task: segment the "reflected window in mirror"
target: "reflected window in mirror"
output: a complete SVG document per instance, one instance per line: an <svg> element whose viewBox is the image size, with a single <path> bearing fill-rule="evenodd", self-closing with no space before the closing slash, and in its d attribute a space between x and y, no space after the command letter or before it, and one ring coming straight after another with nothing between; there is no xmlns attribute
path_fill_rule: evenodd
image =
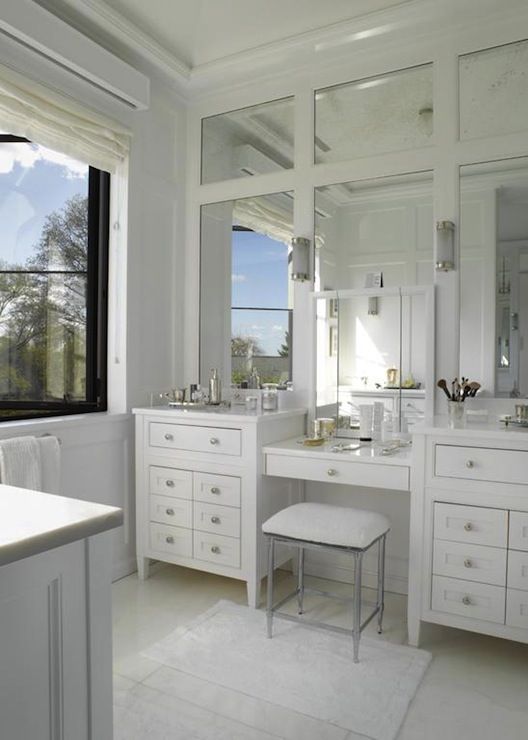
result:
<svg viewBox="0 0 528 740"><path fill-rule="evenodd" d="M460 374L482 383L481 393L493 397L528 397L528 157L461 166L460 253Z"/></svg>
<svg viewBox="0 0 528 740"><path fill-rule="evenodd" d="M315 94L315 125L314 160L316 164L349 160L359 157L426 146L432 142L433 130L433 72L432 63L361 80L317 90Z"/></svg>
<svg viewBox="0 0 528 740"><path fill-rule="evenodd" d="M459 58L460 136L462 140L494 135L525 131L527 126L528 110L528 76L526 72L528 65L528 41L522 41L463 55Z"/></svg>
<svg viewBox="0 0 528 740"><path fill-rule="evenodd" d="M269 195L205 205L201 210L201 284L200 307L200 377L203 384L209 376L210 368L218 367L224 383L251 388L256 374L261 385L272 383L284 388L291 380L293 294L291 275L291 241L293 234L293 193L277 193Z"/></svg>
<svg viewBox="0 0 528 740"><path fill-rule="evenodd" d="M294 98L290 97L210 117L202 119L201 184L274 172L293 168L294 133Z"/></svg>
<svg viewBox="0 0 528 740"><path fill-rule="evenodd" d="M381 274L383 287L393 287L405 285L428 285L433 283L433 179L431 171L360 181L343 183L321 187L315 190L315 202L316 290L337 290L355 288L374 287Z"/></svg>

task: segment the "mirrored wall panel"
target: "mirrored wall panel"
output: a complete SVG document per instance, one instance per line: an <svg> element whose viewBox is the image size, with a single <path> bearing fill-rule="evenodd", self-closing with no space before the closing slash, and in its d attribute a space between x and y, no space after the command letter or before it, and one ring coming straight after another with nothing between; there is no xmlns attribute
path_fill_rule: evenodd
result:
<svg viewBox="0 0 528 740"><path fill-rule="evenodd" d="M364 156L425 146L431 143L433 132L433 84L432 65L428 64L387 74L318 90L315 94L315 126L314 163L337 162Z"/></svg>
<svg viewBox="0 0 528 740"><path fill-rule="evenodd" d="M202 119L201 184L229 179L253 176L293 168L294 130L294 98L290 97Z"/></svg>
<svg viewBox="0 0 528 740"><path fill-rule="evenodd" d="M291 241L293 233L293 197L291 193L278 193L269 195L205 205L201 210L200 362L200 382L206 384L211 368L218 368L224 385L234 384L239 387L253 387L257 375L259 384L275 384L284 388L291 380L291 357L293 290L291 279Z"/></svg>
<svg viewBox="0 0 528 740"><path fill-rule="evenodd" d="M432 382L428 375L427 349L429 345L426 335L428 322L426 294L423 289L404 288L337 292L330 297L316 298L317 334L316 417L336 419L337 436L359 438L360 419L363 408L373 415L372 439L379 442L383 436L381 426L393 433L405 433L411 425L425 418L427 385Z"/></svg>
<svg viewBox="0 0 528 740"><path fill-rule="evenodd" d="M461 56L459 60L460 118L460 139L468 139L517 132L526 130L528 114L528 41L522 41Z"/></svg>
<svg viewBox="0 0 528 740"><path fill-rule="evenodd" d="M432 173L424 172L327 186L315 189L315 202L316 290L357 289L377 286L392 287L408 285L427 285L433 283L433 216Z"/></svg>
<svg viewBox="0 0 528 740"><path fill-rule="evenodd" d="M498 397L528 397L528 157L461 167L461 222L460 226L461 286L460 311L460 374L481 383L481 394Z"/></svg>

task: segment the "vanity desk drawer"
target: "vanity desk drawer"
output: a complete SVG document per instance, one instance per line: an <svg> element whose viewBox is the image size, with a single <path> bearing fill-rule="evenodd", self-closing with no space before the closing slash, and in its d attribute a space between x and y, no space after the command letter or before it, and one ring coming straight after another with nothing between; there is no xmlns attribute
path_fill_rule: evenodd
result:
<svg viewBox="0 0 528 740"><path fill-rule="evenodd" d="M508 575L507 582L508 588L510 588L528 591L528 552L522 552L514 550L508 550Z"/></svg>
<svg viewBox="0 0 528 740"><path fill-rule="evenodd" d="M177 499L164 496L154 495L150 495L149 500L149 507L150 519L152 522L163 523L178 527L191 528L193 519L192 506L192 501L183 499Z"/></svg>
<svg viewBox="0 0 528 740"><path fill-rule="evenodd" d="M526 485L528 481L528 452L520 450L509 450L493 448L481 448L441 444L436 444L435 449L435 476L461 479Z"/></svg>
<svg viewBox="0 0 528 740"><path fill-rule="evenodd" d="M310 458L301 459L297 456L266 454L266 471L267 475L315 481L392 489L409 491L409 469L402 466L339 460L326 460Z"/></svg>
<svg viewBox="0 0 528 740"><path fill-rule="evenodd" d="M193 475L191 471L181 470L180 469L157 466L149 466L149 488L150 494L154 494L192 500L193 487Z"/></svg>
<svg viewBox="0 0 528 740"><path fill-rule="evenodd" d="M455 542L484 545L489 547L502 548L507 548L508 518L507 510L436 502L434 506L434 539Z"/></svg>
<svg viewBox="0 0 528 740"><path fill-rule="evenodd" d="M231 476L194 472L193 477L193 497L195 501L201 501L206 503L217 504L240 508L241 479L237 477Z"/></svg>
<svg viewBox="0 0 528 740"><path fill-rule="evenodd" d="M503 549L472 544L467 544L442 540L435 540L434 544L433 565L433 573L437 575L500 586L506 586L506 569L507 551Z"/></svg>
<svg viewBox="0 0 528 740"><path fill-rule="evenodd" d="M506 625L511 627L528 629L528 592L507 588Z"/></svg>
<svg viewBox="0 0 528 740"><path fill-rule="evenodd" d="M150 541L150 546L153 551L166 553L176 557L184 557L191 558L193 551L192 530L174 526L154 523L150 523L149 527Z"/></svg>
<svg viewBox="0 0 528 740"><path fill-rule="evenodd" d="M240 540L235 538L224 536L217 534L194 531L193 542L194 555L195 559L211 562L236 568L240 568Z"/></svg>
<svg viewBox="0 0 528 740"><path fill-rule="evenodd" d="M154 422L149 423L149 438L150 446L169 449L237 456L241 456L241 431L237 429L220 428L216 427Z"/></svg>
<svg viewBox="0 0 528 740"><path fill-rule="evenodd" d="M528 551L528 512L511 511L510 514L509 537L509 547L515 550Z"/></svg>
<svg viewBox="0 0 528 740"><path fill-rule="evenodd" d="M437 611L501 624L505 624L505 588L503 587L438 576L433 576L432 585L432 609Z"/></svg>
<svg viewBox="0 0 528 740"><path fill-rule="evenodd" d="M240 537L240 510L235 508L211 504L195 501L193 520L194 529L223 535L231 537Z"/></svg>

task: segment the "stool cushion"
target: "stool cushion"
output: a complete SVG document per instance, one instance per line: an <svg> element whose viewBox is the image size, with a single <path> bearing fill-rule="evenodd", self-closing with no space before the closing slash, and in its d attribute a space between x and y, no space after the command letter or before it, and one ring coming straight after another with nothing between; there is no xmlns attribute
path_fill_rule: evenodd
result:
<svg viewBox="0 0 528 740"><path fill-rule="evenodd" d="M263 533L322 544L364 549L390 529L390 522L385 515L365 510L319 503L306 502L293 505L278 512L262 524Z"/></svg>

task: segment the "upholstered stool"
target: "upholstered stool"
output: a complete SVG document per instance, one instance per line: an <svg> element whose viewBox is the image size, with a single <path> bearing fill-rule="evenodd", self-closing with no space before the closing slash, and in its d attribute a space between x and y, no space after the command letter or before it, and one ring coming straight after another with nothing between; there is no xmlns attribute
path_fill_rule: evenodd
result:
<svg viewBox="0 0 528 740"><path fill-rule="evenodd" d="M362 631L374 616L378 614L378 632L381 633L384 607L384 568L386 535L390 529L390 523L386 516L369 511L319 503L300 503L279 511L265 522L261 527L268 541L267 623L268 637L272 638L272 620L275 612L285 619L353 635L354 662L358 663L360 635ZM294 616L279 611L280 607L293 598L297 597L299 614L303 614L303 599L305 591L342 598L336 595L314 589L307 589L304 585L304 549L322 549L351 554L354 558L355 583L353 599L353 610L353 626L352 630ZM274 548L277 542L298 547L298 584L296 590L273 605ZM361 615L361 593L363 556L372 547L378 544L378 570L377 599L371 612L362 622Z"/></svg>

